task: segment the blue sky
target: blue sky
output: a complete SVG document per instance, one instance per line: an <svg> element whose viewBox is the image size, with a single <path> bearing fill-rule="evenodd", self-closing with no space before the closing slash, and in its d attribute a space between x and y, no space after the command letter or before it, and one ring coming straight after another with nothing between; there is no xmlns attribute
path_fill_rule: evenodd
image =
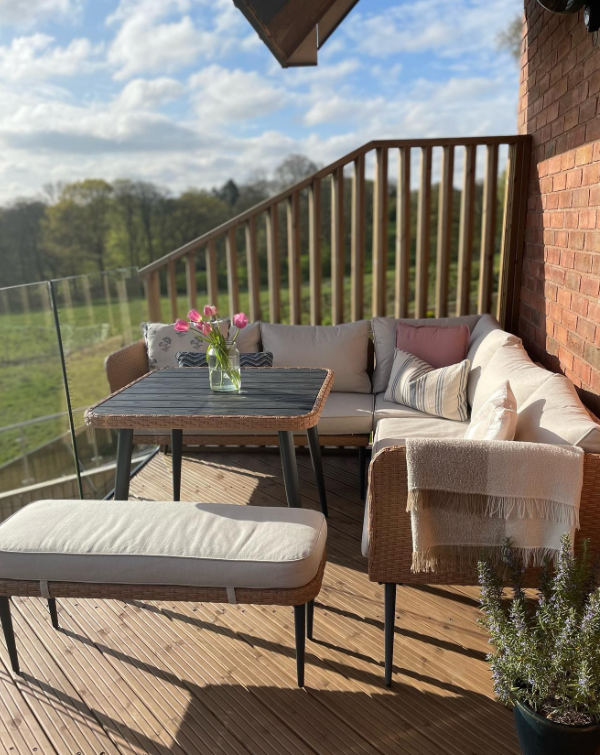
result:
<svg viewBox="0 0 600 755"><path fill-rule="evenodd" d="M414 0L362 0L322 49L318 68L281 69L231 0L0 0L0 202L38 193L45 184L94 177L129 177L157 181L177 193L187 188L220 185L231 176L240 182L259 172L269 173L288 153L299 152L324 165L370 139L515 133L519 73L509 54L496 49L496 36L522 8L522 0Z"/></svg>

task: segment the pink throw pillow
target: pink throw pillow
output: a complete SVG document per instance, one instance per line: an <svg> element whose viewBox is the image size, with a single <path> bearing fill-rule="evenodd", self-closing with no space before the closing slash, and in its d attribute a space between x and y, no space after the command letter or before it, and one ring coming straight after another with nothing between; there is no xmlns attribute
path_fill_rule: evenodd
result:
<svg viewBox="0 0 600 755"><path fill-rule="evenodd" d="M413 355L429 364L435 369L449 366L460 362L465 359L467 353L470 334L468 326L464 325L445 327L418 325L412 325L405 323L398 323L396 333L396 347Z"/></svg>

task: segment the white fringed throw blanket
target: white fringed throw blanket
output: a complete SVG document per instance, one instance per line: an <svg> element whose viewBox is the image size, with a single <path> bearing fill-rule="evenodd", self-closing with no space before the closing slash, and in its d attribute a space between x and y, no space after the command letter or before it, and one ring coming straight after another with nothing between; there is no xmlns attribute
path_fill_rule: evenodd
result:
<svg viewBox="0 0 600 755"><path fill-rule="evenodd" d="M554 558L559 551L561 535L579 528L579 507L583 478L583 450L577 447L503 441L415 439L406 441L408 477L408 510L411 515L413 546L412 571L435 571L440 568L459 568L477 561L484 551L491 560L499 561L508 537L523 565L541 565L546 557Z"/></svg>

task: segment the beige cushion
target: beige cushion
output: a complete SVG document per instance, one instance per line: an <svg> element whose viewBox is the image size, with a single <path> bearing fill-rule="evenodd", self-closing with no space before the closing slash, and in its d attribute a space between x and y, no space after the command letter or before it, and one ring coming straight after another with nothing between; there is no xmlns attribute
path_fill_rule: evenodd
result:
<svg viewBox="0 0 600 755"><path fill-rule="evenodd" d="M472 408L472 417L476 414L488 398L508 379L519 409L534 391L546 382L554 374L534 364L521 344L515 343L507 343L499 348L482 371L475 391Z"/></svg>
<svg viewBox="0 0 600 755"><path fill-rule="evenodd" d="M256 353L261 351L260 344L260 332L261 322L248 323L249 324L241 330L232 325L229 331L229 338L232 339L237 333L236 345L240 353Z"/></svg>
<svg viewBox="0 0 600 755"><path fill-rule="evenodd" d="M504 381L500 388L492 394L479 410L477 414L473 415L465 436L469 440L486 440L509 441L514 440L518 416L516 400L510 386L509 381Z"/></svg>
<svg viewBox="0 0 600 755"><path fill-rule="evenodd" d="M600 426L590 415L580 400L572 383L564 376L554 374L524 402L519 411L515 439L519 441L578 446L588 453L600 453Z"/></svg>
<svg viewBox="0 0 600 755"><path fill-rule="evenodd" d="M190 331L182 333L175 331L174 324L156 323L144 323L142 327L148 355L148 361L150 369L177 368L178 364L176 354L180 352L205 353L207 349L207 343L200 338L196 332ZM229 328L229 320L222 320L220 327L225 336Z"/></svg>
<svg viewBox="0 0 600 755"><path fill-rule="evenodd" d="M467 356L471 365L468 384L468 395L469 405L473 406L475 393L482 370L500 347L508 343L521 344L521 339L501 329L497 320L489 314L483 314L472 331Z"/></svg>
<svg viewBox="0 0 600 755"><path fill-rule="evenodd" d="M321 513L302 509L144 501L117 502L113 501L57 500L29 504L0 525L0 578L101 583L154 584L217 587L276 588L295 588L308 584L316 574L324 552L327 529L325 520Z"/></svg>
<svg viewBox="0 0 600 755"><path fill-rule="evenodd" d="M333 392L371 393L371 384L367 369L370 324L367 320L335 326L311 326L299 325L261 324L261 337L264 350L274 354L274 366L307 367L325 367L334 371Z"/></svg>
<svg viewBox="0 0 600 755"><path fill-rule="evenodd" d="M386 447L405 444L406 439L414 437L421 438L452 439L463 438L469 426L469 422L458 422L428 415L416 411L411 417L406 416L401 418L383 419L378 423L374 438L373 449L373 455Z"/></svg>
<svg viewBox="0 0 600 755"><path fill-rule="evenodd" d="M372 429L374 397L372 394L346 393L330 393L326 400L318 426L319 435L337 435L370 434ZM198 431L184 430L184 437L196 435L228 435L239 436L244 434L237 431ZM135 437L140 439L143 435L170 434L170 429L165 428L164 430L135 430ZM255 431L253 435L262 435L275 436L275 431ZM304 435L306 430L299 430L295 433Z"/></svg>
<svg viewBox="0 0 600 755"><path fill-rule="evenodd" d="M373 378L373 393L384 392L388 385L396 347L396 331L398 322L404 322L411 325L421 325L443 327L450 327L460 325L467 325L472 333L479 319L479 314L459 317L441 318L405 319L401 320L395 318L377 317L372 320L372 327L375 350L376 363Z"/></svg>

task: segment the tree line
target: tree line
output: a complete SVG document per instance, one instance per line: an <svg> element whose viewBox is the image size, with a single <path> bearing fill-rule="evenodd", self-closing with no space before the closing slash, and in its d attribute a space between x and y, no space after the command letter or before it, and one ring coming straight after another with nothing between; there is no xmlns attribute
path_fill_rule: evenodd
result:
<svg viewBox="0 0 600 755"><path fill-rule="evenodd" d="M41 198L19 199L0 208L0 288L55 278L98 272L123 267L142 267L212 229L317 170L318 166L303 155L291 155L280 164L271 176L256 174L243 184L230 179L220 187L211 190L189 189L176 197L163 187L151 182L122 179L111 182L94 178L72 183L47 185ZM324 181L322 196L322 247L323 273L327 278L330 262L329 232L331 220L331 198ZM308 274L308 215L307 198L304 191L300 199L301 261L303 277ZM390 183L389 217L390 225L389 264L394 265L395 203L395 186ZM344 188L346 249L350 246L351 180L347 177ZM452 248L458 249L460 191L454 189L452 228ZM373 182L366 180L366 238L369 245L372 233L372 210ZM433 244L436 237L439 184L432 186L431 236ZM414 250L416 231L418 193L414 190L411 194L411 234ZM285 206L280 206L280 243L282 251L287 248ZM480 227L482 187L478 182L475 195L475 228ZM264 262L265 232L261 224L258 229L259 259ZM226 267L224 255L219 254L219 272L220 284L226 285ZM499 178L498 217L500 222L504 194L502 174ZM240 262L243 262L243 231L239 231ZM245 265L240 264L240 283L243 288L245 281ZM266 264L260 264L261 282L266 283ZM286 256L282 253L282 275L287 276ZM370 272L370 255L366 254L365 274ZM184 272L179 270L180 285L185 288ZM199 278L204 275L199 266ZM497 222L498 235L501 223Z"/></svg>

